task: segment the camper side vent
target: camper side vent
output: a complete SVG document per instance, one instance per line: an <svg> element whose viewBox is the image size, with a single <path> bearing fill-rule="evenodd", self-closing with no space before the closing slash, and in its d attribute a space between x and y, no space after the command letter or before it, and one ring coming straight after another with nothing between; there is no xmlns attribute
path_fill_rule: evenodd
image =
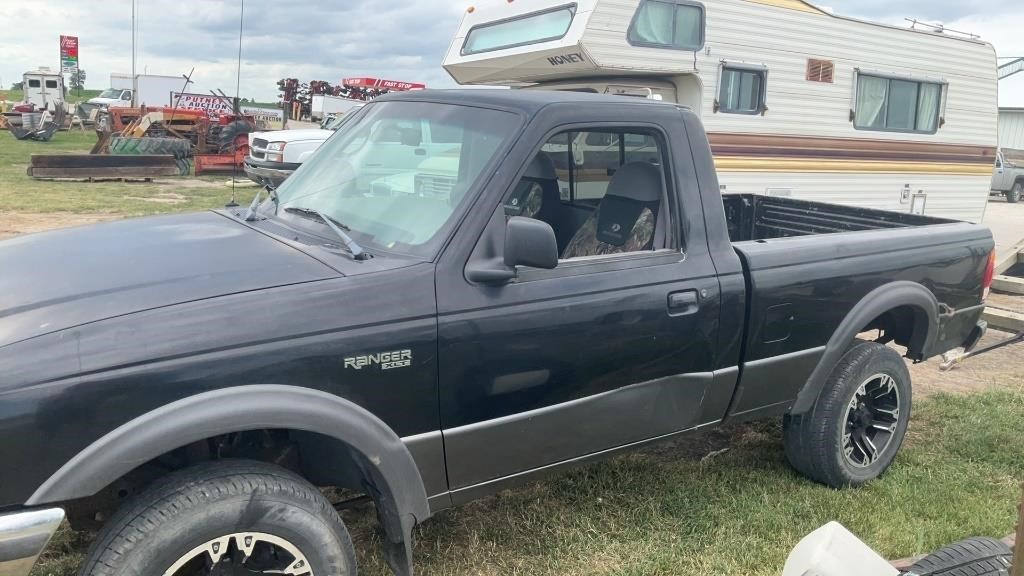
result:
<svg viewBox="0 0 1024 576"><path fill-rule="evenodd" d="M807 66L807 72L806 79L810 81L828 83L834 83L834 63L828 60L808 59Z"/></svg>

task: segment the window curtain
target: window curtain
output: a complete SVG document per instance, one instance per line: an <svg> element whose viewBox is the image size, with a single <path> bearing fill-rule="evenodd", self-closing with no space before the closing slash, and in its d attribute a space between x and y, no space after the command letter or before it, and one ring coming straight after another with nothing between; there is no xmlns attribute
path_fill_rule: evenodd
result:
<svg viewBox="0 0 1024 576"><path fill-rule="evenodd" d="M884 128L886 103L888 84L888 79L863 75L859 75L855 119L856 127Z"/></svg>
<svg viewBox="0 0 1024 576"><path fill-rule="evenodd" d="M632 30L631 39L640 42L665 45L669 46L673 45L673 31L674 5L662 2L648 0L644 2L638 14Z"/></svg>
<svg viewBox="0 0 1024 576"><path fill-rule="evenodd" d="M936 131L941 98L942 86L938 84L922 83L920 86L918 96L918 111L916 125L916 129L920 131L931 132Z"/></svg>
<svg viewBox="0 0 1024 576"><path fill-rule="evenodd" d="M722 72L721 78L722 86L720 94L720 108L726 111L733 111L738 109L740 101L741 79L739 71L725 69Z"/></svg>
<svg viewBox="0 0 1024 576"><path fill-rule="evenodd" d="M694 50L700 46L702 27L702 9L696 6L684 5L677 5L675 8L675 18L676 22L674 44L677 48Z"/></svg>

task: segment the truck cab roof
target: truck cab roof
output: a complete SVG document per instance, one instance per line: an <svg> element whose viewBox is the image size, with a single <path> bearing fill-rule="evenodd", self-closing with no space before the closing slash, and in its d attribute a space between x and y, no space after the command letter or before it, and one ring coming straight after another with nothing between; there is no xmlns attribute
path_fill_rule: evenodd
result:
<svg viewBox="0 0 1024 576"><path fill-rule="evenodd" d="M505 109L531 115L550 105L559 104L635 104L642 103L649 106L657 106L667 108L686 108L676 104L629 96L619 96L576 91L535 91L492 89L441 89L392 93L376 98L375 102L388 101L418 101Z"/></svg>

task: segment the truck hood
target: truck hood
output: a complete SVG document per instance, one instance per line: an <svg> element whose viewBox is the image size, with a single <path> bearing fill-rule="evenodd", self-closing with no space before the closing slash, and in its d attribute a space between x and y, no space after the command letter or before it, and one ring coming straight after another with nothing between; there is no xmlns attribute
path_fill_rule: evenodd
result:
<svg viewBox="0 0 1024 576"><path fill-rule="evenodd" d="M120 102L120 99L110 98L105 98L95 97L86 101L87 104L102 105L109 105Z"/></svg>
<svg viewBox="0 0 1024 576"><path fill-rule="evenodd" d="M128 220L28 235L0 242L0 347L30 338L100 320L196 300L336 277L341 274L306 254L223 215L207 212Z"/></svg>
<svg viewBox="0 0 1024 576"><path fill-rule="evenodd" d="M250 143L257 138L263 139L269 142L277 142L275 141L290 142L312 140L324 141L335 133L329 130L317 129L299 129L297 130L287 130L260 132L254 132L250 134Z"/></svg>

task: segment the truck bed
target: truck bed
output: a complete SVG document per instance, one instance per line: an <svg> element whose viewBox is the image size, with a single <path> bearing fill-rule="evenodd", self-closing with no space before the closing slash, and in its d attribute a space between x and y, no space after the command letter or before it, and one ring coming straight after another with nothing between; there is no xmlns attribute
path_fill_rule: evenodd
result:
<svg viewBox="0 0 1024 576"><path fill-rule="evenodd" d="M723 200L730 239L734 242L752 241L776 238L825 234L856 231L901 228L952 223L956 221L927 216L832 204L787 198L747 194L725 194Z"/></svg>
<svg viewBox="0 0 1024 576"><path fill-rule="evenodd" d="M875 289L898 281L928 291L935 304L921 317L907 306L882 318L865 318L854 334L885 326L897 344L909 347L908 356L917 361L960 345L982 312L982 275L993 244L990 232L983 226L946 219L785 198L750 195L724 195L723 201L730 240L740 259L747 288L743 350L744 368L732 409L734 417L760 417L785 411L824 353L831 336L840 330L849 313ZM914 326L931 316L937 327L933 341L913 343Z"/></svg>

